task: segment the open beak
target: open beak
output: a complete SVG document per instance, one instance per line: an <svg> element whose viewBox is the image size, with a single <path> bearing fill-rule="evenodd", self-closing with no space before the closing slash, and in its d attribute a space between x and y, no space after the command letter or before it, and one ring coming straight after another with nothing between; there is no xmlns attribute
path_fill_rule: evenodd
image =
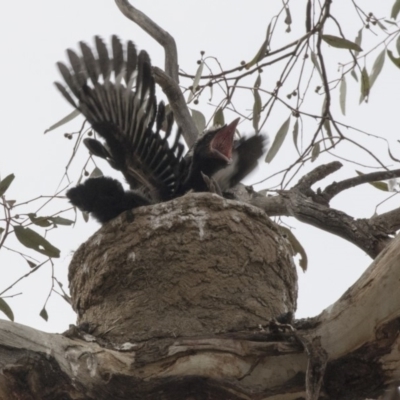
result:
<svg viewBox="0 0 400 400"><path fill-rule="evenodd" d="M214 156L222 159L228 163L232 162L232 155L234 136L240 118L237 118L228 125L226 125L219 129L210 143L210 149Z"/></svg>

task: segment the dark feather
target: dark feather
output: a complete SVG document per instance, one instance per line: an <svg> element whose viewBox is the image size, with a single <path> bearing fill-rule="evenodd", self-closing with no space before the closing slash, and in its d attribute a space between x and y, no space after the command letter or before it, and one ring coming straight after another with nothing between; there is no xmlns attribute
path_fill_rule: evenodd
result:
<svg viewBox="0 0 400 400"><path fill-rule="evenodd" d="M106 143L106 145L88 140L86 144L92 153L108 160L111 166L121 171L132 189L141 188L155 202L174 198L179 184L180 163L182 155L181 133L178 134L171 148L167 141L173 121L172 116L168 117L168 132L162 137L160 131L166 108L161 104L158 112L155 91L155 84L152 74L150 59L146 51L141 51L138 56L132 42L128 43L126 53L118 37L112 36L112 61L104 43L99 37L95 37L97 57L85 43L80 43L82 58L73 51L68 49L67 53L71 66L71 70L59 62L59 69L71 94L58 83L57 86L70 103L82 112L94 129ZM99 80L102 74L104 80Z"/></svg>

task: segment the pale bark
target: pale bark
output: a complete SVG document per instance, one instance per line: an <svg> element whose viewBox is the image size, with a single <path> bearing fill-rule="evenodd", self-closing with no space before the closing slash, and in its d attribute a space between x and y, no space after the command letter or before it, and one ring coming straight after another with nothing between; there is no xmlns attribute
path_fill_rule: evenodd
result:
<svg viewBox="0 0 400 400"><path fill-rule="evenodd" d="M293 326L276 323L269 323L240 332L175 338L155 338L138 342L125 343L117 346L76 329L71 329L67 336L43 333L21 325L4 321L0 321L0 399L54 399L63 398L86 399L142 399L146 398L169 399L294 399L307 397L305 387L307 363L317 368L309 369L308 387L310 398L313 384L318 384L318 367L324 368L323 354L327 354L327 363L322 385L321 396L325 398L342 399L376 398L388 385L400 382L400 289L400 238L396 238L377 258L359 279L337 302L313 319L296 321ZM304 345L308 346L306 354Z"/></svg>

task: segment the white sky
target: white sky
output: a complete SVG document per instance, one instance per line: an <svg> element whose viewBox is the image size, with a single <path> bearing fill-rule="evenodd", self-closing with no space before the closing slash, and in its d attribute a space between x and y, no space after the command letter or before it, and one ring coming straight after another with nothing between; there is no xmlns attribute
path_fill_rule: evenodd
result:
<svg viewBox="0 0 400 400"><path fill-rule="evenodd" d="M92 44L92 37L97 34L107 39L114 33L123 39L132 39L139 49L145 48L151 56L154 65L163 66L163 52L159 45L120 13L113 1L95 0L40 0L34 1L22 0L18 2L0 2L0 18L2 62L0 68L1 91L0 172L2 178L11 173L17 176L6 196L21 202L37 196L53 194L59 183L70 155L72 143L63 137L63 133L75 131L81 125L78 120L46 135L42 132L71 111L69 104L59 95L52 82L60 79L54 63L65 58L65 48L75 48L80 39ZM281 5L279 1L250 0L245 2L236 0L202 1L155 0L151 1L138 0L131 3L147 14L176 38L181 69L195 73L200 50L205 50L207 55L216 55L226 69L234 67L242 60L249 60L255 55L265 36L266 27ZM370 265L371 259L357 248L344 240L293 220L287 220L308 253L310 269L305 273L299 271L299 284L300 290L297 317L314 316L335 301L360 275ZM348 110L346 118L339 112L337 91L333 93L334 112L340 121L377 135L381 135L393 140L398 138L398 106L400 102L400 72L387 59L383 71L372 91L369 103L358 106L359 86L348 77ZM45 331L60 332L76 321L74 314L64 300L53 294L47 306L50 321L44 322L39 314L51 287L50 267L45 266L6 294L24 293L7 300L14 312L17 321ZM56 276L67 286L67 269L72 252L99 227L95 221L85 224L79 215L76 228L60 227L49 235L49 241L62 250L61 258L55 261ZM374 212L374 206L385 198L386 194L366 185L346 192L334 199L331 205L356 217L370 217ZM27 264L21 257L3 249L0 254L0 292L29 270ZM271 165L262 164L253 182L281 169L295 158L290 132L284 146ZM338 1L332 6L336 17L344 22L343 29L349 39L353 41L361 24L354 13L347 10L348 2ZM299 9L292 8L293 33L288 36L281 27L274 47L293 41L304 28L304 2L293 2ZM272 138L289 113L283 107L276 107L264 129ZM378 16L389 16L393 0L379 2L363 0L362 7ZM358 168L367 173L373 170L352 165L327 178L324 184L353 176ZM375 142L365 136L345 130L345 133L382 154L386 154L381 142ZM332 50L328 68L332 77L336 76L338 56L342 56L344 50ZM264 70L262 78L270 90L274 86L279 70ZM310 110L317 115L321 109L321 97L311 92ZM67 200L57 200L45 214L68 208ZM213 109L206 106L208 95L202 98L197 108L210 117ZM355 157L354 148L344 147L342 155L348 158ZM78 179L80 165L78 161L69 176L73 179ZM367 66L369 71L379 51L368 57ZM396 200L380 208L379 212L396 207ZM393 152L400 159L398 143L393 142ZM331 23L325 33L338 34ZM251 124L240 126L244 132L251 132ZM363 162L373 166L372 160L364 156ZM319 162L333 161L328 157L320 157ZM377 40L371 35L366 35L365 40ZM252 109L251 102L242 107ZM98 163L106 173L106 165ZM256 189L263 189L268 185L259 185ZM243 101L248 101L247 95L243 94ZM31 255L40 259L35 253L27 251ZM72 212L64 217L74 217ZM83 149L81 158L86 157Z"/></svg>

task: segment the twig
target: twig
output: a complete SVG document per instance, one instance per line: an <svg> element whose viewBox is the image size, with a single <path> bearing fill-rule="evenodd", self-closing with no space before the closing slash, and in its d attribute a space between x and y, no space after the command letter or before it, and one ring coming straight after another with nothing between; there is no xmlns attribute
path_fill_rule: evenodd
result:
<svg viewBox="0 0 400 400"><path fill-rule="evenodd" d="M380 180L386 180L400 177L400 169L389 171L383 171L375 172L351 178L344 180L340 182L335 182L330 185L326 187L322 194L328 202L335 196L339 193L347 189L366 183L374 182Z"/></svg>

